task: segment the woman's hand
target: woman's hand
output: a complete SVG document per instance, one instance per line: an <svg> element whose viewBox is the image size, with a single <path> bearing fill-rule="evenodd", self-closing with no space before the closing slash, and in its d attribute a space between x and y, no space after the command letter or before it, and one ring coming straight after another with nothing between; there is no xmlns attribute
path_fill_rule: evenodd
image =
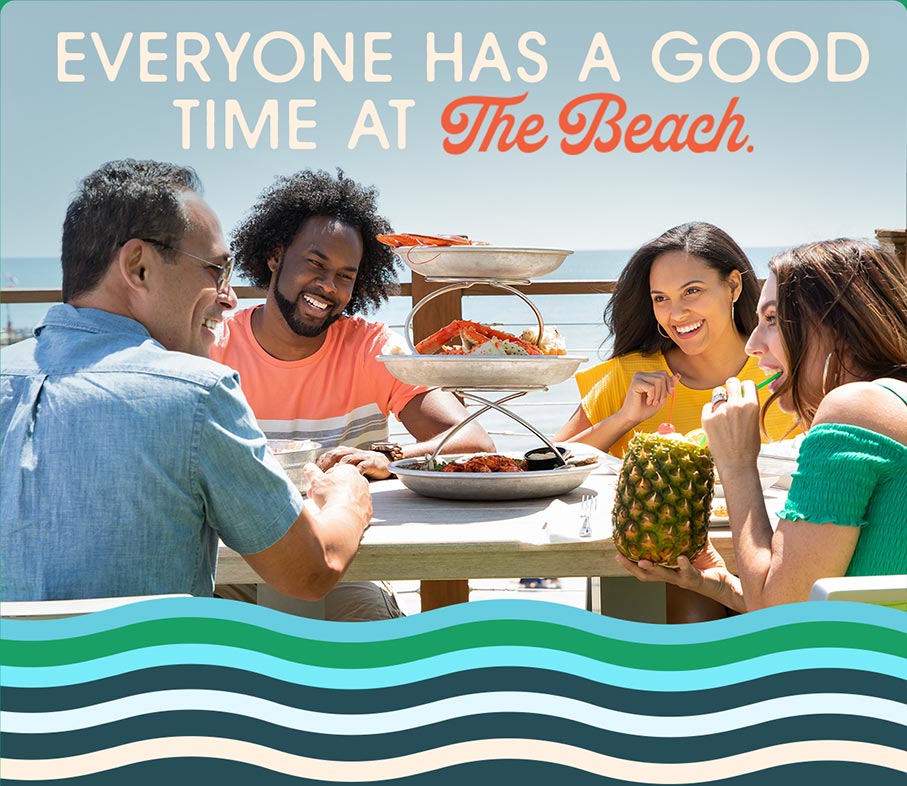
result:
<svg viewBox="0 0 907 786"><path fill-rule="evenodd" d="M664 407L668 397L672 395L676 384L680 378L679 374L671 375L664 371L657 372L636 372L631 379L624 402L619 412L621 418L632 428L653 416Z"/></svg>
<svg viewBox="0 0 907 786"><path fill-rule="evenodd" d="M647 560L641 560L636 563L619 554L615 558L625 569L640 581L669 583L711 598L729 607L741 612L745 610L739 579L728 571L724 560L709 540L705 548L692 562L685 556L678 557L678 568L663 567Z"/></svg>
<svg viewBox="0 0 907 786"><path fill-rule="evenodd" d="M760 406L754 383L748 380L742 382L736 378L729 378L726 383L727 401L714 404L705 404L702 413L702 426L706 433L709 447L722 476L738 469L750 470L755 466L761 443L759 421Z"/></svg>

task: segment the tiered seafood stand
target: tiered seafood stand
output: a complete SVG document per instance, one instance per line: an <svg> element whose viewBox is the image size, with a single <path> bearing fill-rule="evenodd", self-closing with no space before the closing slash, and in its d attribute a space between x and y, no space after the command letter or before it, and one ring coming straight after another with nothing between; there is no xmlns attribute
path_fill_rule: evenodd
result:
<svg viewBox="0 0 907 786"><path fill-rule="evenodd" d="M556 270L572 251L531 248L509 248L481 245L450 246L408 246L393 249L400 259L415 273L424 278L424 284L414 276L413 292L424 292L406 318L405 333L411 355L385 355L378 358L393 376L408 384L441 387L480 407L448 434L430 457L392 462L391 469L408 489L423 496L463 500L527 499L563 495L580 486L599 465L587 457L564 457L550 439L505 405L532 391L543 391L570 378L587 358L568 355L418 354L412 337L420 312L430 313L429 304L443 302L447 294L482 284L518 297L527 304L538 327L536 343L542 343L545 325L539 309L517 288ZM443 453L444 444L462 427L492 409L508 416L536 436L555 458L559 468L525 472L438 472L439 464L467 458ZM468 584L464 581L427 581L422 584L423 609L468 600Z"/></svg>
<svg viewBox="0 0 907 786"><path fill-rule="evenodd" d="M531 391L546 391L549 386L569 379L586 357L564 355L501 354L500 344L508 345L507 334L489 339L490 353L481 345L471 354L419 354L411 338L413 321L419 311L447 293L483 284L516 296L529 307L537 324L536 344L540 344L545 333L544 320L538 308L516 287L528 285L532 278L554 271L571 252L562 250L501 248L489 246L455 246L451 247L405 247L395 251L413 271L425 276L426 281L445 285L417 301L406 320L405 336L412 354L379 356L393 376L409 384L440 387L481 406L444 437L430 457L394 462L391 468L405 486L422 495L450 499L513 499L546 497L567 493L581 484L596 465L588 458L577 460L563 455L548 437L505 405ZM439 472L440 465L463 457L443 455L444 446L460 429L492 408L512 419L537 437L553 464L548 469L533 469L531 462L525 472Z"/></svg>

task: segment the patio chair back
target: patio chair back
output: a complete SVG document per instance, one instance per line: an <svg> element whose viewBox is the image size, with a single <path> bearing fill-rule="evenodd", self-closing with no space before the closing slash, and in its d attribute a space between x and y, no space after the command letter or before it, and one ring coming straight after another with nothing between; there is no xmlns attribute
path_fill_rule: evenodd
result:
<svg viewBox="0 0 907 786"><path fill-rule="evenodd" d="M907 575L900 575L826 578L816 581L812 588L809 600L843 600L876 604L907 611Z"/></svg>

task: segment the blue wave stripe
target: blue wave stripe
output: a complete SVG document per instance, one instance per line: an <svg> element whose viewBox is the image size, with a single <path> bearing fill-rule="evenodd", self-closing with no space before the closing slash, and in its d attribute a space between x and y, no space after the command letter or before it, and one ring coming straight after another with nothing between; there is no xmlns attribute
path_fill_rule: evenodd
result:
<svg viewBox="0 0 907 786"><path fill-rule="evenodd" d="M143 621L177 617L215 618L249 623L283 633L333 642L363 642L395 640L468 622L507 619L549 622L629 642L675 644L719 641L779 626L819 621L856 622L897 630L904 630L903 612L879 606L846 602L821 602L789 604L717 621L692 625L668 626L624 621L553 603L521 600L491 600L451 606L398 620L350 625L296 617L249 604L210 598L183 598L141 602L93 614L54 620L0 620L0 637L19 640L55 640L87 635Z"/></svg>
<svg viewBox="0 0 907 786"><path fill-rule="evenodd" d="M138 740L185 735L204 735L259 744L273 750L325 760L350 761L381 761L466 741L499 738L506 728L507 737L560 742L626 760L656 763L687 763L719 758L791 742L830 739L872 743L903 751L905 743L904 727L881 720L837 714L785 718L717 734L688 737L639 736L595 727L570 719L504 712L472 718L464 717L428 724L421 728L349 737L290 729L261 720L216 712L162 712L73 732L38 734L3 733L0 737L4 758L42 760L99 751Z"/></svg>
<svg viewBox="0 0 907 786"><path fill-rule="evenodd" d="M558 651L521 647L495 647L454 652L417 662L373 669L330 669L289 662L258 653L213 645L169 645L121 653L94 661L50 667L5 667L0 674L0 685L15 687L45 687L82 683L136 670L176 664L205 664L246 669L277 679L326 688L380 688L433 678L445 674L499 666L552 669L620 687L664 691L709 689L744 682L773 674L818 668L847 669L857 663L864 670L894 677L904 675L905 659L881 653L842 648L832 648L786 651L704 670L677 672L653 672L617 666Z"/></svg>
<svg viewBox="0 0 907 786"><path fill-rule="evenodd" d="M902 679L853 669L815 669L778 674L707 690L680 690L664 693L615 686L548 669L497 667L445 674L431 679L388 687L365 689L346 688L339 690L297 684L248 671L216 666L187 666L175 665L134 671L80 684L38 688L4 687L2 709L19 712L49 712L74 708L139 694L167 690L229 690L242 694L315 711L342 713L380 713L457 696L493 691L528 691L578 699L598 706L626 712L639 712L640 708L657 707L659 714L666 717L696 713L707 713L790 695L834 692L907 701L907 689Z"/></svg>

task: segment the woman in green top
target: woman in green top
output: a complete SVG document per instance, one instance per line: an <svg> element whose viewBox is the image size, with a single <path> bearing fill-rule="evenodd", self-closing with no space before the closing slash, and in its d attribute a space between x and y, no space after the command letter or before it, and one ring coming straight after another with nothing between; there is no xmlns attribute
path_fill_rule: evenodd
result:
<svg viewBox="0 0 907 786"><path fill-rule="evenodd" d="M779 524L773 534L760 486L756 461L760 443L759 404L752 381L727 380L726 401L704 406L702 420L726 493L739 577L730 573L712 545L692 563L682 557L676 570L618 557L625 568L644 581L665 581L696 591L740 611L807 599L814 582L819 578L849 575L896 574L907 572L907 285L903 268L893 256L869 244L848 239L807 244L774 257L757 308L759 321L746 346L766 373L782 371L762 412L773 403L796 415L807 432Z"/></svg>

